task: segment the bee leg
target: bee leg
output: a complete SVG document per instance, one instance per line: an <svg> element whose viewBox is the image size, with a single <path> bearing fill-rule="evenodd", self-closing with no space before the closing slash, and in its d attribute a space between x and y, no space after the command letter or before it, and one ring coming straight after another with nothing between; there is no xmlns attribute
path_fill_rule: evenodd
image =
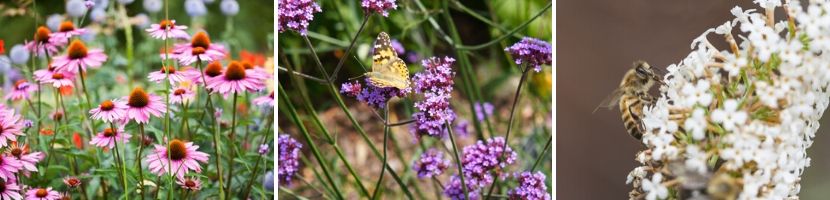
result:
<svg viewBox="0 0 830 200"><path fill-rule="evenodd" d="M630 107L634 104L630 104L629 106L628 104L628 109L631 114L631 115L635 122L637 122L636 127L637 130L633 132L630 132L631 136L638 140L640 140L642 139L642 135L645 129L645 128L641 122L640 118L639 113L633 112L632 107Z"/></svg>

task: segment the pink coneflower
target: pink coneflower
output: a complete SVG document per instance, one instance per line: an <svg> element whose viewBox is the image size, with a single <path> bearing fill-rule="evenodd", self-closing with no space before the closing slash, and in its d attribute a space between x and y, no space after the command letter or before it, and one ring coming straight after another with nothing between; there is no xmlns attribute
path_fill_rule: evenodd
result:
<svg viewBox="0 0 830 200"><path fill-rule="evenodd" d="M82 184L81 180L76 177L72 176L69 176L63 179L64 184L68 186L70 188L75 188L81 185Z"/></svg>
<svg viewBox="0 0 830 200"><path fill-rule="evenodd" d="M74 36L79 36L87 32L87 30L82 28L75 28L74 24L70 21L65 21L61 23L57 32L52 33L52 36L56 39L61 39L64 41L61 43L68 43L69 39Z"/></svg>
<svg viewBox="0 0 830 200"><path fill-rule="evenodd" d="M50 55L54 55L58 51L58 47L65 45L65 39L58 37L53 37L51 32L48 28L44 26L39 26L34 36L34 40L26 43L25 47L36 56L45 55L46 52Z"/></svg>
<svg viewBox="0 0 830 200"><path fill-rule="evenodd" d="M254 92L259 91L265 88L265 78L256 73L253 73L252 70L246 70L242 65L237 62L233 61L228 66L224 73L218 76L208 79L207 82L206 87L211 90L222 94L227 97L228 94L237 93L241 93L247 91Z"/></svg>
<svg viewBox="0 0 830 200"><path fill-rule="evenodd" d="M122 119L126 116L128 107L126 102L115 100L105 100L100 104L98 108L91 109L89 112L92 116L92 118L97 120L101 120L107 123Z"/></svg>
<svg viewBox="0 0 830 200"><path fill-rule="evenodd" d="M177 139L173 139L169 143L167 147L159 145L155 145L154 153L147 156L145 161L149 164L150 171L158 175L162 175L165 173L171 173L170 169L174 175L182 179L191 169L197 172L201 172L201 167L196 161L207 163L209 155L205 153L196 150L200 147L190 142L186 143ZM168 147L170 151L169 158L168 157Z"/></svg>
<svg viewBox="0 0 830 200"><path fill-rule="evenodd" d="M208 64L205 68L203 72L197 70L193 70L186 73L191 80L195 84L202 84L204 83L202 75L204 74L204 80L207 80L211 78L216 77L222 74L223 68L222 64L218 61L213 61Z"/></svg>
<svg viewBox="0 0 830 200"><path fill-rule="evenodd" d="M123 143L130 140L131 135L124 132L124 127L120 125L116 131L111 128L106 128L101 132L100 132L94 137L90 140L89 144L94 145L100 147L106 147L112 150L115 146L115 142L119 142Z"/></svg>
<svg viewBox="0 0 830 200"><path fill-rule="evenodd" d="M52 73L51 77L49 77L43 80L40 81L45 84L50 84L54 87L56 88L67 87L74 87L74 81L75 75L72 73L56 71Z"/></svg>
<svg viewBox="0 0 830 200"><path fill-rule="evenodd" d="M159 56L161 60L172 59L176 59L174 52L173 54L173 49L169 48L161 48L159 51Z"/></svg>
<svg viewBox="0 0 830 200"><path fill-rule="evenodd" d="M22 117L14 112L14 110L10 109L0 109L0 147L4 147L8 146L7 141L16 141L17 136L21 136L25 134L22 131L23 124L21 119Z"/></svg>
<svg viewBox="0 0 830 200"><path fill-rule="evenodd" d="M274 97L274 93L273 90L270 94L270 95L263 96L255 98L252 102L256 105L272 107L274 106L274 101L275 103Z"/></svg>
<svg viewBox="0 0 830 200"><path fill-rule="evenodd" d="M208 62L224 58L225 54L225 48L221 45L215 44L211 44L209 37L207 36L205 32L197 32L193 37L190 44L185 43L175 45L174 50L174 55L179 61L182 65L190 65L195 62L198 61Z"/></svg>
<svg viewBox="0 0 830 200"><path fill-rule="evenodd" d="M138 124L143 124L147 123L151 115L156 117L160 117L165 111L167 107L162 101L162 98L158 96L146 93L142 88L137 87L128 95L130 96L122 97L121 101L126 101L128 106L126 114L126 120L135 120Z"/></svg>
<svg viewBox="0 0 830 200"><path fill-rule="evenodd" d="M169 38L184 39L188 39L191 37L185 31L187 28L187 26L179 25L175 25L176 20L163 20L157 24L151 24L151 28L145 29L153 38L160 39L164 40Z"/></svg>
<svg viewBox="0 0 830 200"><path fill-rule="evenodd" d="M23 99L29 99L30 95L31 92L36 91L38 90L38 86L33 84L29 84L25 79L22 79L15 82L14 86L11 91L7 94L6 93L5 99L15 101Z"/></svg>
<svg viewBox="0 0 830 200"><path fill-rule="evenodd" d="M173 103L185 103L190 102L195 98L195 94L193 90L192 90L188 87L182 86L178 86L178 87L171 89L170 98L170 102Z"/></svg>
<svg viewBox="0 0 830 200"><path fill-rule="evenodd" d="M183 72L182 71L178 71L173 67L163 67L158 71L156 71L149 73L148 78L149 80L158 83L162 83L160 82L168 78L168 74L169 76L169 81L171 85L187 80L187 78Z"/></svg>
<svg viewBox="0 0 830 200"><path fill-rule="evenodd" d="M60 121L64 116L64 112L61 110L55 110L54 112L50 113L49 117L55 121Z"/></svg>
<svg viewBox="0 0 830 200"><path fill-rule="evenodd" d="M8 157L7 155L0 155L0 178L5 181L14 180L16 179L15 174L16 173L20 171L23 167L22 163L16 159L12 157Z"/></svg>
<svg viewBox="0 0 830 200"><path fill-rule="evenodd" d="M272 78L272 74L268 73L268 71L264 68L260 66L256 66L252 63L248 61L244 60L239 61L243 67L247 70L250 70L251 74L255 74L253 75L257 77L262 77L265 79L270 79Z"/></svg>
<svg viewBox="0 0 830 200"><path fill-rule="evenodd" d="M26 194L26 200L59 200L61 196L59 192L55 191L50 187L46 188L33 188L27 191Z"/></svg>
<svg viewBox="0 0 830 200"><path fill-rule="evenodd" d="M35 80L42 83L46 80L51 79L54 73L59 73L70 74L73 76L76 74L69 72L65 72L57 71L50 63L46 69L43 69L37 70L33 73L34 79Z"/></svg>
<svg viewBox="0 0 830 200"><path fill-rule="evenodd" d="M201 189L201 181L197 178L178 178L176 182L182 189L193 191L197 191Z"/></svg>
<svg viewBox="0 0 830 200"><path fill-rule="evenodd" d="M78 72L80 65L81 71L86 71L86 67L91 67L96 68L101 66L107 59L107 55L100 49L94 49L88 50L84 43L79 40L74 40L67 49L67 54L63 56L54 57L52 65L59 71L73 72L74 73Z"/></svg>
<svg viewBox="0 0 830 200"><path fill-rule="evenodd" d="M21 187L18 185L13 181L0 181L0 199L6 200L7 199L14 200L18 200L23 199L23 197L20 193Z"/></svg>
<svg viewBox="0 0 830 200"><path fill-rule="evenodd" d="M42 152L34 152L30 153L28 145L19 146L16 142L12 142L11 148L8 152L12 157L18 160L21 163L23 172L28 178L29 172L36 172L39 170L36 166L38 162L42 160L46 155Z"/></svg>

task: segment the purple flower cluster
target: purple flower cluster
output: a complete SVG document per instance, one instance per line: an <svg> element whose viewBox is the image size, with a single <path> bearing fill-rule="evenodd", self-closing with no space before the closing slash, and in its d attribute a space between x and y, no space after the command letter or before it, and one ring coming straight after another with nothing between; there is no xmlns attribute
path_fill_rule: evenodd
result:
<svg viewBox="0 0 830 200"><path fill-rule="evenodd" d="M441 58L431 57L433 58L423 60L422 64L425 70L414 75L412 79L414 83L414 92L424 94L424 100L415 103L415 107L420 111L415 113L411 116L415 121L415 125L411 127L411 131L417 140L424 135L439 137L443 137L445 131L444 124L453 121L457 116L450 107L449 99L451 98L452 87L454 83L453 78L455 74L450 66L456 61L449 57Z"/></svg>
<svg viewBox="0 0 830 200"><path fill-rule="evenodd" d="M437 176L441 174L444 170L448 168L450 164L449 160L444 159L444 154L436 149L430 149L421 155L420 159L416 161L413 165L413 170L417 172L419 178L429 178Z"/></svg>
<svg viewBox="0 0 830 200"><path fill-rule="evenodd" d="M269 145L267 144L264 144L260 145L258 150L258 154L263 155L269 152Z"/></svg>
<svg viewBox="0 0 830 200"><path fill-rule="evenodd" d="M280 134L278 140L278 144L279 152L278 156L279 162L278 173L279 183L282 185L290 185L293 176L299 169L299 163L300 149L302 148L302 144L301 144L294 139L289 137L289 135L285 134Z"/></svg>
<svg viewBox="0 0 830 200"><path fill-rule="evenodd" d="M535 174L530 172L522 172L515 175L518 180L519 178L519 185L514 189L509 191L508 195L510 199L538 200L551 200L551 195L547 192L547 188L545 184L545 175L541 172L536 172Z"/></svg>
<svg viewBox="0 0 830 200"><path fill-rule="evenodd" d="M382 14L384 17L388 17L388 10L391 9L397 9L396 0L363 0L361 4L364 10L364 12L368 13L373 12Z"/></svg>
<svg viewBox="0 0 830 200"><path fill-rule="evenodd" d="M474 103L474 108L475 114L479 122L480 121L484 121L485 117L485 116L489 117L493 115L494 106L491 103L487 102L482 103L478 102Z"/></svg>
<svg viewBox="0 0 830 200"><path fill-rule="evenodd" d="M314 18L313 14L322 11L319 5L312 0L279 0L278 6L279 4L278 12L279 16L278 23L279 24L278 29L280 33L281 33L288 29L296 31L305 36L306 34L309 23Z"/></svg>
<svg viewBox="0 0 830 200"><path fill-rule="evenodd" d="M447 196L453 200L461 200L465 199L465 197L461 183L460 179L457 175L453 175L450 179L449 183L448 183L443 192L443 194ZM468 194L471 200L475 200L480 199L479 195L480 191L480 186L472 184L468 180L464 180L467 185Z"/></svg>
<svg viewBox="0 0 830 200"><path fill-rule="evenodd" d="M383 87L383 88L374 86L367 78L365 81L366 87L362 89L362 85L357 81L351 83L347 82L342 84L340 92L347 95L347 96L356 97L359 101L364 102L373 107L378 108L384 108L387 101L394 97L405 97L409 93L410 89L408 88L403 90L393 87Z"/></svg>
<svg viewBox="0 0 830 200"><path fill-rule="evenodd" d="M469 135L469 121L465 119L463 119L458 121L458 124L457 122L454 128L454 133L455 133L460 136L465 137Z"/></svg>
<svg viewBox="0 0 830 200"><path fill-rule="evenodd" d="M494 179L493 175L491 171L498 168L502 169L506 167L507 164L511 164L515 162L517 155L510 147L504 148L505 141L503 137L497 137L486 140L486 143L478 140L476 144L464 147L462 159L463 167L462 171L465 176L467 182L476 183L480 186L484 186L492 183ZM504 173L497 175L502 178L505 178ZM500 159L503 153L505 158ZM495 172L500 174L500 169Z"/></svg>
<svg viewBox="0 0 830 200"><path fill-rule="evenodd" d="M514 59L516 64L520 64L524 63L531 66L534 66L534 71L538 72L541 71L541 65L550 65L552 62L552 48L550 43L535 38L525 37L519 42L505 49L505 51L509 52Z"/></svg>

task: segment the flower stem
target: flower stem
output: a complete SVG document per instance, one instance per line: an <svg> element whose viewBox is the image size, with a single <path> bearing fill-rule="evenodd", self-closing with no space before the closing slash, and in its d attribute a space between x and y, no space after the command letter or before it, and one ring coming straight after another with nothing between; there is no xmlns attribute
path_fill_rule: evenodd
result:
<svg viewBox="0 0 830 200"><path fill-rule="evenodd" d="M463 172L463 162L460 160L456 142L455 142L452 130L453 128L450 121L447 121L445 124L446 127L452 144L454 156L456 161L456 163L458 170L458 175L460 179L465 199L470 199L469 197L468 190L467 186L465 182L465 176Z"/></svg>
<svg viewBox="0 0 830 200"><path fill-rule="evenodd" d="M48 170L51 161L52 155L54 152L53 150L56 137L58 135L59 131L58 132L59 126L59 121L61 120L53 120L55 121L53 134L50 141L49 146L49 148L47 152L47 159L44 170ZM58 107L60 103L59 102L60 94L57 88L55 88L55 105L56 109Z"/></svg>
<svg viewBox="0 0 830 200"><path fill-rule="evenodd" d="M82 71L82 68L80 64L78 66L78 71L81 78L82 87L83 91L86 101L86 107L81 109L85 111L91 108L90 98L88 92L85 82L85 78L84 71ZM90 127L90 131L87 132L87 136L92 139L92 133L93 131L98 129L95 127L95 123L94 121L90 121L91 126ZM80 113L85 116L81 119L86 122L86 116L84 111Z"/></svg>
<svg viewBox="0 0 830 200"><path fill-rule="evenodd" d="M504 143L502 148L503 150L501 154L498 159L498 162L504 158L509 141L509 137L512 129L512 125L515 119L515 112L516 106L520 99L519 99L522 89L523 84L526 80L530 70L531 65L526 65L523 71L514 96L513 103L511 108L507 131L505 135ZM494 190L495 186L498 182L498 179L494 179L494 180L486 196L490 196Z"/></svg>
<svg viewBox="0 0 830 200"><path fill-rule="evenodd" d="M230 154L228 158L229 167L229 171L227 181L228 181L227 186L227 191L226 195L227 195L226 199L231 199L231 194L234 169L233 160L235 152L235 148L231 147L229 152ZM229 136L229 142L233 144L235 141L236 124L237 106L238 93L234 92L233 96L232 105L232 115L231 132Z"/></svg>
<svg viewBox="0 0 830 200"><path fill-rule="evenodd" d="M220 200L225 200L225 191L221 188L224 188L222 172L220 161L222 157L221 157L219 141L219 123L217 118L213 118L213 123L214 131L213 135L214 151L216 159L215 159L217 170L216 170L219 183L219 195ZM206 111L202 113L202 117L200 117L200 121L208 112L215 112L215 108L213 104L212 104L210 92L207 88L205 88L206 98L205 107ZM205 76L204 71L202 68L202 62L199 58L196 63L199 70L201 74L201 78L204 85L207 85Z"/></svg>
<svg viewBox="0 0 830 200"><path fill-rule="evenodd" d="M360 33L364 30L365 26L368 22L370 18L369 14L362 17L364 18L358 31L354 36L352 40L351 39L351 43L345 52L343 58L342 56L338 62L338 64L330 77L332 78L325 78L330 82L334 82L337 76L339 71L344 63L346 59L348 59L350 51L354 46ZM308 40L306 36L304 36L307 40Z"/></svg>
<svg viewBox="0 0 830 200"><path fill-rule="evenodd" d="M140 198L143 200L144 198L144 182L143 169L141 165L141 161L143 148L144 144L143 143L145 136L144 128L144 124L139 122L138 126L141 137L139 140L139 150L136 158L137 158L136 164L139 165L137 169L139 173L139 178L138 176L137 180L139 183Z"/></svg>
<svg viewBox="0 0 830 200"><path fill-rule="evenodd" d="M119 135L117 134L124 134L122 133L118 133L115 128L111 123L112 129L115 133L116 131L116 138L114 142L115 143L114 154L116 155L116 159L118 159L117 163L120 162L120 169L119 171L121 175L120 177L123 185L124 192L126 199L127 200L129 200L129 195L128 185L126 179L126 169L124 165L124 161L122 156L119 155L119 147L117 137L119 137Z"/></svg>
<svg viewBox="0 0 830 200"><path fill-rule="evenodd" d="M546 154L548 149L549 149L553 137L550 137L543 150L537 158L537 159L534 164L530 169L529 171L533 172L538 165L539 165Z"/></svg>
<svg viewBox="0 0 830 200"><path fill-rule="evenodd" d="M388 166L387 160L388 156L387 155L387 139L389 135L390 130L390 126L386 125L384 125L384 130L383 151L383 157L381 171L376 184L374 194L372 195L372 199L378 199L379 192L381 189L381 185L385 171L387 164ZM389 103L387 100L386 105L384 111L385 109L384 121L389 119Z"/></svg>
<svg viewBox="0 0 830 200"><path fill-rule="evenodd" d="M259 171L259 164L262 160L264 156L265 155L260 155L258 158L256 163L252 172L252 176L250 177L247 185L242 199L244 200L248 199L249 196L251 191L254 180L256 180L257 175ZM265 127L266 127L265 132L263 132L265 136L266 137L262 139L261 145L267 144L269 141L271 134L272 136L271 127L273 123L273 118L269 117ZM273 116L273 109L270 113L270 116Z"/></svg>

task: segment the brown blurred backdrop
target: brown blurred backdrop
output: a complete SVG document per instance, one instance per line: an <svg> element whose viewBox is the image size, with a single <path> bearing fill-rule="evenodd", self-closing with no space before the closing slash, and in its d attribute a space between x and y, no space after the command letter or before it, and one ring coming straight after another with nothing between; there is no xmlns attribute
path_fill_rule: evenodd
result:
<svg viewBox="0 0 830 200"><path fill-rule="evenodd" d="M756 8L750 1L698 0L673 1L651 0L572 0L557 2L556 65L558 80L556 89L557 95L557 163L555 176L557 181L556 196L560 199L627 199L631 186L624 183L627 173L638 164L634 159L635 153L641 149L641 145L626 133L617 110L599 110L592 115L593 109L618 85L622 76L636 59L647 60L652 66L663 68L688 56L691 41L707 29L715 27L733 18L729 10L739 4L743 9ZM801 199L826 199L830 192L830 182L825 172L830 168L830 136L826 136L828 129L822 128L808 154L812 159L812 165L802 177ZM821 122L826 125L830 119L826 117ZM714 37L709 37L713 42L719 40Z"/></svg>

